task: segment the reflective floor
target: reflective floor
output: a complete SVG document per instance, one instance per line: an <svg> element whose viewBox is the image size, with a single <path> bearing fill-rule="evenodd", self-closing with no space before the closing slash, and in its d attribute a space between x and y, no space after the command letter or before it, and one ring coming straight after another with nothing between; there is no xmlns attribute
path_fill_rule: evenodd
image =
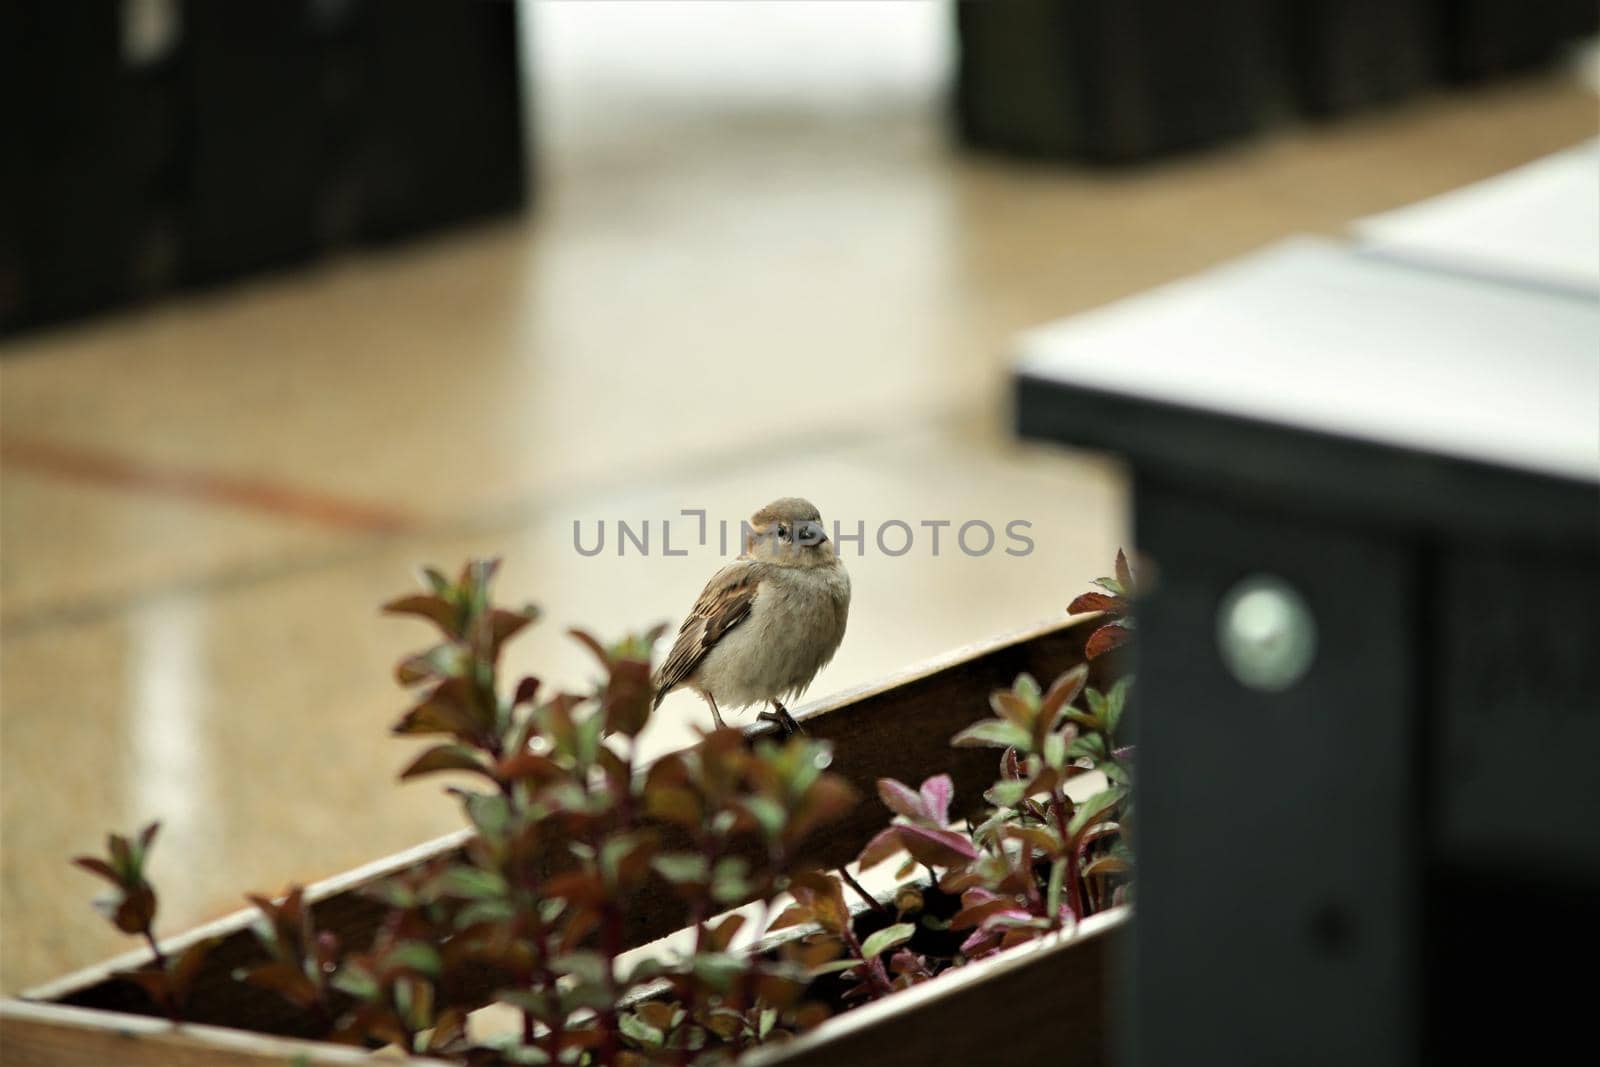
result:
<svg viewBox="0 0 1600 1067"><path fill-rule="evenodd" d="M1557 75L1422 101L1372 117L1282 132L1219 152L1124 173L1074 171L960 156L946 142L934 93L889 93L883 106L815 112L793 99L723 109L712 99L622 98L609 141L553 122L544 142L537 202L528 217L15 341L2 354L0 641L0 989L11 992L123 949L87 907L96 887L65 860L149 818L165 820L154 869L168 932L236 908L243 893L323 876L455 828L455 808L436 785L392 782L413 747L385 735L402 704L389 665L425 635L414 623L377 617L377 603L408 588L416 564L502 554L504 595L539 601L547 617L513 659L557 681L582 681L586 659L561 632L576 623L606 635L680 616L718 561L717 544L695 545L685 507L733 522L776 495L803 494L867 539L845 549L856 592L848 636L812 696L868 680L949 648L1058 614L1126 541L1124 476L1110 459L1016 445L1006 434L1006 344L1015 331L1170 280L1294 231L1337 233L1347 221L1487 176L1594 134L1594 95ZM1001 533L995 550L969 557L945 536L935 556L924 520L984 520ZM673 745L703 713L693 697L674 696L649 743ZM653 526L652 554L616 554L616 521ZM1032 552L1007 556L1004 525L1028 521ZM605 520L611 540L592 558L574 549L575 522L587 547ZM661 556L660 521L671 518L682 557ZM896 528L875 544L880 524L898 518L915 532L909 552Z"/></svg>

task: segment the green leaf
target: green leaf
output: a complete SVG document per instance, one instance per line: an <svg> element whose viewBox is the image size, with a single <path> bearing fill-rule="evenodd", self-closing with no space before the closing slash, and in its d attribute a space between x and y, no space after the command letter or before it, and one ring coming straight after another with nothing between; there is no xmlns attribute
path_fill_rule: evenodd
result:
<svg viewBox="0 0 1600 1067"><path fill-rule="evenodd" d="M750 896L750 886L748 880L748 864L742 859L735 857L727 857L717 862L712 875L712 896L718 902L726 905L741 904Z"/></svg>
<svg viewBox="0 0 1600 1067"><path fill-rule="evenodd" d="M396 945L383 956L385 967L412 970L430 977L438 976L441 966L441 960L437 949L428 943L417 941L405 941Z"/></svg>
<svg viewBox="0 0 1600 1067"><path fill-rule="evenodd" d="M551 963L551 970L558 974L570 974L581 982L593 985L602 985L608 980L608 966L605 958L599 952L584 950L569 953L556 957Z"/></svg>
<svg viewBox="0 0 1600 1067"><path fill-rule="evenodd" d="M1021 779L1004 779L995 783L985 794L985 799L997 807L1014 807L1021 803L1028 790L1028 782Z"/></svg>
<svg viewBox="0 0 1600 1067"><path fill-rule="evenodd" d="M579 764L586 767L594 763L598 755L605 724L603 715L596 711L577 723L574 740L574 755Z"/></svg>
<svg viewBox="0 0 1600 1067"><path fill-rule="evenodd" d="M1096 732L1081 735L1071 743L1067 750L1067 756L1072 759L1084 757L1089 757L1097 762L1106 758L1104 739L1100 733Z"/></svg>
<svg viewBox="0 0 1600 1067"><path fill-rule="evenodd" d="M1012 691L1032 708L1037 709L1042 693L1041 688L1036 680L1029 674L1024 672L1018 675L1013 685Z"/></svg>
<svg viewBox="0 0 1600 1067"><path fill-rule="evenodd" d="M870 935L862 945L863 956L869 959L909 941L916 929L915 923L899 923L880 930Z"/></svg>
<svg viewBox="0 0 1600 1067"><path fill-rule="evenodd" d="M1119 597L1126 597L1126 589L1124 585L1116 579L1112 577L1102 577L1094 580L1093 584L1098 585L1113 595Z"/></svg>
<svg viewBox="0 0 1600 1067"><path fill-rule="evenodd" d="M379 996L379 986L374 976L363 966L347 963L339 969L332 979L332 984L334 988L359 1000L371 1002Z"/></svg>
<svg viewBox="0 0 1600 1067"><path fill-rule="evenodd" d="M509 805L502 794L482 794L464 791L460 793L470 820L484 837L492 841L503 838L511 817Z"/></svg>
<svg viewBox="0 0 1600 1067"><path fill-rule="evenodd" d="M459 865L448 869L440 879L438 884L440 891L452 897L473 900L490 900L504 897L508 890L506 880L498 873L481 868Z"/></svg>
<svg viewBox="0 0 1600 1067"><path fill-rule="evenodd" d="M695 975L714 989L720 991L726 991L735 979L744 971L746 963L743 957L726 953L702 952L693 957L691 965Z"/></svg>
<svg viewBox="0 0 1600 1067"><path fill-rule="evenodd" d="M669 881L678 884L704 884L710 880L710 873L706 858L702 854L677 852L658 855L653 862L654 868Z"/></svg>
<svg viewBox="0 0 1600 1067"><path fill-rule="evenodd" d="M1084 695L1090 711L1096 718L1103 718L1105 714L1107 703L1105 696L1096 689L1091 688L1086 690Z"/></svg>
<svg viewBox="0 0 1600 1067"><path fill-rule="evenodd" d="M1053 732L1046 736L1043 748L1043 757L1046 764L1053 769L1060 770L1065 766L1066 760L1067 741L1061 732Z"/></svg>
<svg viewBox="0 0 1600 1067"><path fill-rule="evenodd" d="M638 1044L652 1048L658 1047L664 1042L664 1035L662 1031L650 1025L633 1012L624 1012L618 1018L618 1024L623 1034Z"/></svg>
<svg viewBox="0 0 1600 1067"><path fill-rule="evenodd" d="M1057 916L1060 908L1066 865L1065 859L1057 859L1052 863L1046 893L1046 910L1048 915L1052 917Z"/></svg>
<svg viewBox="0 0 1600 1067"><path fill-rule="evenodd" d="M1002 748L1015 747L1027 751L1031 745L1031 737L1028 731L1013 723L996 719L981 721L959 732L951 741L953 747L993 747Z"/></svg>
<svg viewBox="0 0 1600 1067"><path fill-rule="evenodd" d="M1133 676L1125 676L1116 682L1107 696L1105 718L1107 732L1114 736L1119 727L1120 721L1126 705L1128 693L1134 682Z"/></svg>
<svg viewBox="0 0 1600 1067"><path fill-rule="evenodd" d="M812 968L809 973L813 977L842 972L861 965L863 961L855 959L840 959L817 965Z"/></svg>
<svg viewBox="0 0 1600 1067"><path fill-rule="evenodd" d="M787 811L776 801L767 796L756 795L745 798L744 805L768 837L780 836L787 821Z"/></svg>
<svg viewBox="0 0 1600 1067"><path fill-rule="evenodd" d="M1114 786L1095 794L1079 805L1068 825L1068 837L1075 843L1084 830L1099 821L1127 795L1127 790L1120 786Z"/></svg>

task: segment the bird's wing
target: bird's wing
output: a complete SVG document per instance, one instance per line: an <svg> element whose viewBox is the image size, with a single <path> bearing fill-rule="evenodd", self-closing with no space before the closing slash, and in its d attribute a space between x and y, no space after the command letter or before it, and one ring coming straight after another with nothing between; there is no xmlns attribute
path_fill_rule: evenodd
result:
<svg viewBox="0 0 1600 1067"><path fill-rule="evenodd" d="M747 561L737 561L719 570L709 581L684 621L672 648L656 673L656 706L668 692L690 676L721 637L747 617L758 591L762 575L760 567Z"/></svg>

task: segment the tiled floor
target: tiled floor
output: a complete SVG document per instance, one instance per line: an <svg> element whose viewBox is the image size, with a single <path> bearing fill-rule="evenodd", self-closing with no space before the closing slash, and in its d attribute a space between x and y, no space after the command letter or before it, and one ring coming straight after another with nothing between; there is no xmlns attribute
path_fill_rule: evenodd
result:
<svg viewBox="0 0 1600 1067"><path fill-rule="evenodd" d="M678 558L577 554L572 525L666 519L693 507L733 521L774 495L807 494L832 518L867 524L867 554L847 557L856 590L849 637L813 693L857 683L954 646L1057 613L1124 541L1123 480L1111 461L1017 446L1004 433L1005 348L1013 331L1171 279L1294 231L1337 232L1348 220L1478 179L1594 134L1595 98L1556 75L1412 104L1377 116L1285 132L1203 156L1118 175L959 157L944 141L931 99L823 116L790 102L734 111L636 100L610 149L548 140L537 207L527 218L16 341L3 352L0 773L0 989L10 992L121 949L86 908L95 887L64 861L113 829L160 816L168 825L155 863L168 931L235 908L242 893L332 873L455 827L454 806L432 786L392 784L411 747L384 734L401 703L387 668L422 632L373 608L408 585L415 563L505 555L504 593L541 602L549 620L516 656L519 664L575 682L585 660L559 633L575 623L609 634L679 615L715 564L714 544ZM1031 521L1032 554L971 558L922 538L900 558L876 550L870 532L893 519ZM675 696L653 745L674 744L698 703Z"/></svg>

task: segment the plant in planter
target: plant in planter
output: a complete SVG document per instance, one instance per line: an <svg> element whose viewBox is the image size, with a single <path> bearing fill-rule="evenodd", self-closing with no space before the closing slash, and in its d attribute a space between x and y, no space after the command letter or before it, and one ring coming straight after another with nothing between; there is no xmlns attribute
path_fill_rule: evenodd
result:
<svg viewBox="0 0 1600 1067"><path fill-rule="evenodd" d="M535 678L503 685L498 661L505 644L535 619L535 611L498 608L488 596L496 565L475 561L454 581L426 570L427 591L392 602L388 611L425 618L440 631L438 643L401 663L398 678L418 695L395 732L439 737L405 769L404 779L451 771L483 786L454 789L476 834L465 848L367 888L385 909L376 936L350 951L318 924L298 886L277 900L255 897L259 961L235 971L235 979L283 998L308 1020L302 1031L353 1044L385 1045L474 1063L685 1063L726 1056L804 1031L856 999L874 999L1096 911L1123 890L1130 864L1117 832L1129 814L1130 754L1113 743L1127 684L1087 695L1088 711L1071 708L1086 674L1072 671L1043 694L1026 676L991 701L1000 716L964 731L957 744L1004 744L1001 779L986 794L991 806L963 832L949 829L952 781L937 775L916 791L885 779L878 788L897 818L862 854L875 861L902 850L937 876L853 915L844 894L848 873L830 874L808 859L829 823L856 807L857 793L830 769L828 746L799 735L777 743L724 729L645 768L634 765L634 740L650 718L649 651L659 630L609 645L574 631L600 664L600 677L588 692L546 695ZM142 874L154 829L84 865L119 887L112 911L120 928L153 940L156 895ZM629 903L640 896L676 899L693 945L680 956L623 960L623 948L637 943ZM174 1019L211 943L199 941L175 961L162 956L128 976ZM467 1012L493 1000L521 1013L520 1032L487 1041L470 1037ZM748 919L727 909L755 900L759 932L783 899L793 900L771 924L783 943L737 953L732 942ZM1111 783L1101 796L1076 805L1062 788L1068 778L1099 769Z"/></svg>

